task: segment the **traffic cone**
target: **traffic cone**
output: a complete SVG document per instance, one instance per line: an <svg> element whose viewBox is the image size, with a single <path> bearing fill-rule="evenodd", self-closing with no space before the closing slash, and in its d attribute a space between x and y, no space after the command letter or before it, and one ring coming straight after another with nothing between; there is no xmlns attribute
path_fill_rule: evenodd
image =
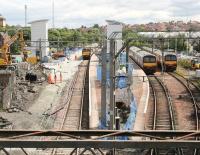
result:
<svg viewBox="0 0 200 155"><path fill-rule="evenodd" d="M49 73L48 78L48 82L49 84L53 84L52 76L51 73Z"/></svg>

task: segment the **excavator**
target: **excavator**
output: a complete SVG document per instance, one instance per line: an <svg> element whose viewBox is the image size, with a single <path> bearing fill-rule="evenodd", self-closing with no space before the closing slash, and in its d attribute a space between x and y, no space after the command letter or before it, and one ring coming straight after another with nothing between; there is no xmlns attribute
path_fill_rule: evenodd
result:
<svg viewBox="0 0 200 155"><path fill-rule="evenodd" d="M3 39L2 44L2 46L0 48L0 68L12 65L12 55L11 57L10 47L15 41L19 39L20 46L21 50L23 53L23 58L24 60L22 61L27 61L28 55L28 51L25 50L25 42L23 36L23 32L20 30L18 30L16 34L10 38L11 37L7 37L7 39Z"/></svg>

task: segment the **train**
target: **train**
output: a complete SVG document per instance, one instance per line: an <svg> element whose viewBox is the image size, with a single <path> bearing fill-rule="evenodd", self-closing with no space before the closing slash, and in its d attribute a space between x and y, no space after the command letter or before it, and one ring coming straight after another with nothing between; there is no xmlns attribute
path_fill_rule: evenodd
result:
<svg viewBox="0 0 200 155"><path fill-rule="evenodd" d="M130 49L129 56L143 69L146 74L154 74L156 72L157 68L157 61L156 56L148 52L136 47L132 46Z"/></svg>
<svg viewBox="0 0 200 155"><path fill-rule="evenodd" d="M177 58L176 54L171 52L165 51L163 53L163 59L164 57L163 64L164 71L170 71L168 72L172 71L175 71L177 67ZM154 50L154 54L156 55L159 66L162 66L162 51L158 50Z"/></svg>
<svg viewBox="0 0 200 155"><path fill-rule="evenodd" d="M172 72L176 70L177 66L177 57L175 53L170 51L163 51L163 59L164 57L163 63L163 67L164 71L168 72ZM158 67L159 65L161 69L162 66L162 51L158 49L154 49L152 52L152 48L147 47L143 47L142 49L147 51L155 55L157 59Z"/></svg>
<svg viewBox="0 0 200 155"><path fill-rule="evenodd" d="M91 55L91 49L87 48L83 48L82 51L82 56L83 60L89 60Z"/></svg>
<svg viewBox="0 0 200 155"><path fill-rule="evenodd" d="M200 69L200 59L198 58L195 58L191 59L191 68L195 70L196 69Z"/></svg>

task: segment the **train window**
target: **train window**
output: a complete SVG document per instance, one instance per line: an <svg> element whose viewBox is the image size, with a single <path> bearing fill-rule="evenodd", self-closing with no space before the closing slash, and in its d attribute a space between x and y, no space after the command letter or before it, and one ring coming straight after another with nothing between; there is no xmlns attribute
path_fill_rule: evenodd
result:
<svg viewBox="0 0 200 155"><path fill-rule="evenodd" d="M167 55L166 57L165 55L165 60L168 61L176 61L177 59L175 55Z"/></svg>
<svg viewBox="0 0 200 155"><path fill-rule="evenodd" d="M146 63L152 63L156 62L156 58L152 56L146 56L145 58L144 56L143 62Z"/></svg>

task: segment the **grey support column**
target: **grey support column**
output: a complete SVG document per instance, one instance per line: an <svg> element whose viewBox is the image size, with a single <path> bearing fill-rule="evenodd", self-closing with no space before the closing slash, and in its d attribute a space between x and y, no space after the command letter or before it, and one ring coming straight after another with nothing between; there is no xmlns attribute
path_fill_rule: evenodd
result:
<svg viewBox="0 0 200 155"><path fill-rule="evenodd" d="M115 116L114 111L115 113L114 97L114 86L115 88L114 81L114 66L113 62L115 53L114 52L114 41L112 38L110 41L110 112L109 110L110 114L110 120L109 129L112 130L116 127L114 127L115 125Z"/></svg>
<svg viewBox="0 0 200 155"><path fill-rule="evenodd" d="M102 61L102 73L101 77L102 75L101 86L101 124L102 126L106 126L106 79L107 81L106 77L107 63L107 56L106 58L107 52L107 46L104 46L101 53Z"/></svg>

